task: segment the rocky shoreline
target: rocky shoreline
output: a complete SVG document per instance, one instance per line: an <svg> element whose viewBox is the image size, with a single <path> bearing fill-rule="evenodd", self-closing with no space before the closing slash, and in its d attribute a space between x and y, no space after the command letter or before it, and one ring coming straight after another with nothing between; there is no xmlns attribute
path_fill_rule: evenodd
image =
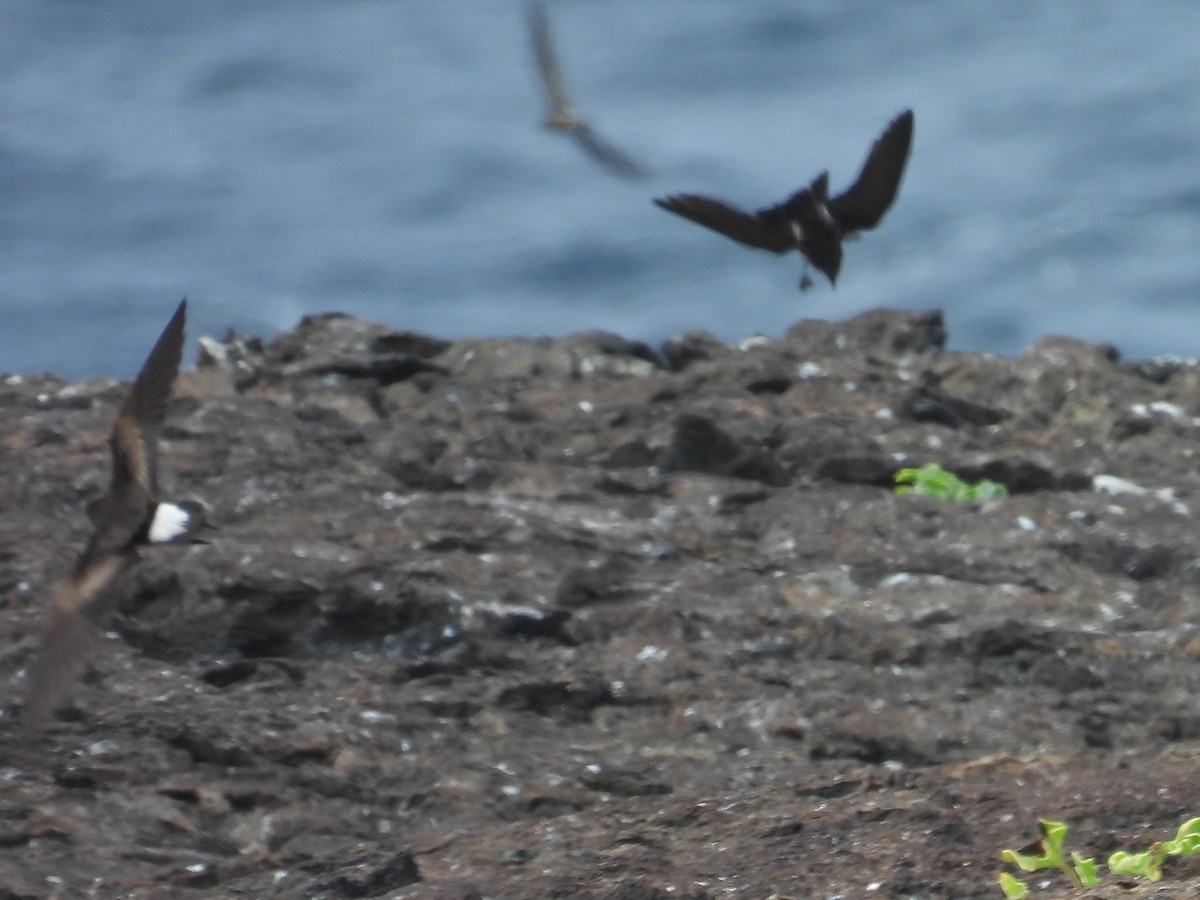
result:
<svg viewBox="0 0 1200 900"><path fill-rule="evenodd" d="M310 317L274 341L203 339L196 369L182 373L161 440L162 479L172 495L203 500L217 529L209 545L148 550L119 588L118 613L92 674L35 746L19 746L15 721L44 603L87 537L86 503L108 482L106 441L124 386L24 374L0 378L0 593L6 637L0 897L577 897L592 898L841 897L998 898L999 849L1028 844L1041 816L1069 821L1072 848L1098 856L1164 839L1199 810L1200 564L1192 521L1199 481L1200 367L1188 361L1124 362L1113 349L1049 337L1012 359L947 351L941 314L876 310L839 323L800 321L781 339L751 339L736 348L694 332L655 348L600 331L557 338L444 341L334 314ZM892 493L895 469L933 461L969 480L992 478L1011 490L1004 500L959 504ZM1200 893L1200 864L1180 860L1158 886L1110 877L1087 897L1191 897ZM1050 876L1035 897L1081 896Z"/></svg>

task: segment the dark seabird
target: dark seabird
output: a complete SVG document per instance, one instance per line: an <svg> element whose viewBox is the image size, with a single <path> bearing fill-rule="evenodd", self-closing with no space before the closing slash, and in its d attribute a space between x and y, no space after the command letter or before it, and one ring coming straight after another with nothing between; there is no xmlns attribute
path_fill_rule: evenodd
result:
<svg viewBox="0 0 1200 900"><path fill-rule="evenodd" d="M543 127L549 130L562 132L574 138L587 153L614 173L629 178L645 178L647 172L631 158L598 136L585 121L574 114L566 98L560 69L549 30L549 25L543 4L534 1L529 7L528 17L530 33L538 69L548 108Z"/></svg>
<svg viewBox="0 0 1200 900"><path fill-rule="evenodd" d="M908 157L913 134L914 118L912 110L905 110L894 118L873 145L857 179L846 191L832 198L828 197L828 172L821 172L811 183L780 204L748 213L711 198L693 194L679 194L653 200L657 205L751 247L782 253L796 249L835 285L842 258L842 241L856 237L859 231L874 228L895 200ZM802 291L812 286L806 265L800 284Z"/></svg>
<svg viewBox="0 0 1200 900"><path fill-rule="evenodd" d="M26 734L33 734L65 700L73 684L88 662L110 604L107 588L136 558L139 545L193 540L192 534L204 524L202 507L196 502L159 502L157 479L157 442L183 353L186 299L179 306L144 363L119 412L109 440L114 465L109 491L87 509L95 530L65 584L55 596L43 627L41 646L30 671L28 700L22 713Z"/></svg>

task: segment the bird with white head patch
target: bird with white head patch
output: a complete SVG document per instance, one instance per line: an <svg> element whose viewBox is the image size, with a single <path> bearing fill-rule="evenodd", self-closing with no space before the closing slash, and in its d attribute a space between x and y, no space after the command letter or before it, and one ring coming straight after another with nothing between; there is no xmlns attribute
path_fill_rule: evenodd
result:
<svg viewBox="0 0 1200 900"><path fill-rule="evenodd" d="M205 524L202 505L190 500L176 503L158 501L158 437L165 419L169 399L182 358L187 300L182 301L150 353L121 406L109 440L113 464L109 491L87 509L95 530L65 584L54 597L43 628L41 645L29 673L28 699L22 712L26 734L34 734L66 697L94 650L112 584L137 558L138 547L150 543L196 542L193 534Z"/></svg>

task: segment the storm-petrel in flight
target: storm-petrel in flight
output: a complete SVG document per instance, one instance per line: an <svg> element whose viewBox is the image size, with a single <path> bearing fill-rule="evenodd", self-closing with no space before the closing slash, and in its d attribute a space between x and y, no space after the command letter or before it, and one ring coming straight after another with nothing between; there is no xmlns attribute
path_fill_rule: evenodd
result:
<svg viewBox="0 0 1200 900"><path fill-rule="evenodd" d="M186 307L184 299L156 343L121 406L109 440L113 462L112 479L107 493L88 507L95 530L65 584L55 596L43 627L41 646L30 671L28 700L23 711L23 724L27 734L33 734L65 699L78 675L85 669L111 603L104 603L109 585L136 559L139 545L186 541L204 523L202 507L194 502L169 503L158 500L157 469L157 438L165 419L168 401L182 357Z"/></svg>
<svg viewBox="0 0 1200 900"><path fill-rule="evenodd" d="M911 110L905 110L895 117L873 145L857 179L846 191L834 197L828 197L828 171L821 172L811 183L780 204L747 213L714 199L694 194L679 194L653 200L657 205L751 247L782 253L796 248L805 256L806 264L800 283L801 291L813 286L806 267L809 262L836 284L842 258L842 240L855 238L857 232L875 227L892 204L896 196L909 154L915 120Z"/></svg>
<svg viewBox="0 0 1200 900"><path fill-rule="evenodd" d="M528 16L529 28L539 74L548 108L542 127L552 131L559 131L572 136L587 153L614 173L629 178L645 178L646 171L627 155L598 136L589 125L572 111L566 98L560 69L550 33L548 20L543 5L539 2L532 2L529 6Z"/></svg>

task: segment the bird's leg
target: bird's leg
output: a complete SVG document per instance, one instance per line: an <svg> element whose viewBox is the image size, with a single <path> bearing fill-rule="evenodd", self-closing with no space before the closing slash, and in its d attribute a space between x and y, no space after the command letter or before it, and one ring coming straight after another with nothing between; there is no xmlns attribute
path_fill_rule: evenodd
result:
<svg viewBox="0 0 1200 900"><path fill-rule="evenodd" d="M806 292L814 286L814 282L809 273L809 265L806 259L799 283L799 290L802 292Z"/></svg>

